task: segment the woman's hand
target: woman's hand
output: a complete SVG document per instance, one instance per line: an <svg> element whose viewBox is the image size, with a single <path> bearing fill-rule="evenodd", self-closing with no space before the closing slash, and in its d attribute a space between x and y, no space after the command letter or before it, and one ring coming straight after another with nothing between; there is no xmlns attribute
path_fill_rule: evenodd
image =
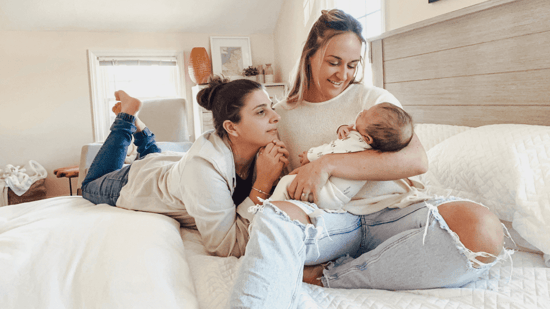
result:
<svg viewBox="0 0 550 309"><path fill-rule="evenodd" d="M316 202L318 201L318 197L319 191L327 181L330 175L322 161L322 156L321 158L300 167L292 171L289 175L297 175L288 188L288 192L290 196L297 200Z"/></svg>
<svg viewBox="0 0 550 309"><path fill-rule="evenodd" d="M265 192L269 192L274 183L279 177L283 171L284 167L288 165L288 151L281 141L276 140L260 149L256 162L256 167L257 175L255 185L259 187L259 189Z"/></svg>

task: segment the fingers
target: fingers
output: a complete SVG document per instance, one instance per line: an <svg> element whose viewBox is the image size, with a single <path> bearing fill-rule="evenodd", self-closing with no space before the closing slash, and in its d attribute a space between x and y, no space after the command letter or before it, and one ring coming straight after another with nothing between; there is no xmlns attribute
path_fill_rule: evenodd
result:
<svg viewBox="0 0 550 309"><path fill-rule="evenodd" d="M285 143L277 139L276 139L274 140L273 141L273 142L276 146L281 147L286 149L286 145L284 144Z"/></svg>
<svg viewBox="0 0 550 309"><path fill-rule="evenodd" d="M267 154L271 153L274 148L274 144L272 143L268 143L270 144L267 144L264 148L265 153Z"/></svg>
<svg viewBox="0 0 550 309"><path fill-rule="evenodd" d="M289 156L289 152L286 148L278 147L277 149L279 153L283 154L284 156L288 158Z"/></svg>
<svg viewBox="0 0 550 309"><path fill-rule="evenodd" d="M290 197L291 198L293 198L295 194L297 187L298 182L297 182L295 178L288 187L287 190ZM295 170L291 172L291 174L295 172L297 170Z"/></svg>

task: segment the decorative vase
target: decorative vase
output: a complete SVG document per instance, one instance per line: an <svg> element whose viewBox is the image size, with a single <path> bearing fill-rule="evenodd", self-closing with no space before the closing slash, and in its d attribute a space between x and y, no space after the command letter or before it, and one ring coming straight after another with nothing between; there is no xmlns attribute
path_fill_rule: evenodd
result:
<svg viewBox="0 0 550 309"><path fill-rule="evenodd" d="M274 82L273 69L271 66L271 64L266 64L265 73L265 83L272 83Z"/></svg>
<svg viewBox="0 0 550 309"><path fill-rule="evenodd" d="M188 65L188 72L191 79L194 83L199 84L206 84L211 73L212 69L210 59L205 48L203 47L194 47L191 52Z"/></svg>

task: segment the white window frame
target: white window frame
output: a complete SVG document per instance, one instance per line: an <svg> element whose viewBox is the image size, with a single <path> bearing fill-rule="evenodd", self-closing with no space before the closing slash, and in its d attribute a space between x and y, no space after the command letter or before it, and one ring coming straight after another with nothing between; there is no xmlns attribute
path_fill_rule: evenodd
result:
<svg viewBox="0 0 550 309"><path fill-rule="evenodd" d="M88 50L89 77L90 81L91 99L92 114L93 134L93 138L94 142L103 142L109 133L109 113L111 112L103 100L106 96L105 92L107 88L107 82L100 72L99 62L98 57L111 57L115 58L120 57L150 57L176 57L178 74L177 75L177 93L179 97L185 97L185 87L184 58L183 51L167 50Z"/></svg>

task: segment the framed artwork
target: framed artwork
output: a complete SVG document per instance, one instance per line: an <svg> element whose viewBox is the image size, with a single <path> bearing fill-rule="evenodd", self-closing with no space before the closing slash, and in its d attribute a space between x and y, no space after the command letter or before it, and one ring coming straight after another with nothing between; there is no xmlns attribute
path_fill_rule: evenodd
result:
<svg viewBox="0 0 550 309"><path fill-rule="evenodd" d="M428 0L428 3L432 3L440 0Z"/></svg>
<svg viewBox="0 0 550 309"><path fill-rule="evenodd" d="M244 69L252 65L252 61L249 37L210 37L213 74L222 74L231 80L243 78L242 73Z"/></svg>

